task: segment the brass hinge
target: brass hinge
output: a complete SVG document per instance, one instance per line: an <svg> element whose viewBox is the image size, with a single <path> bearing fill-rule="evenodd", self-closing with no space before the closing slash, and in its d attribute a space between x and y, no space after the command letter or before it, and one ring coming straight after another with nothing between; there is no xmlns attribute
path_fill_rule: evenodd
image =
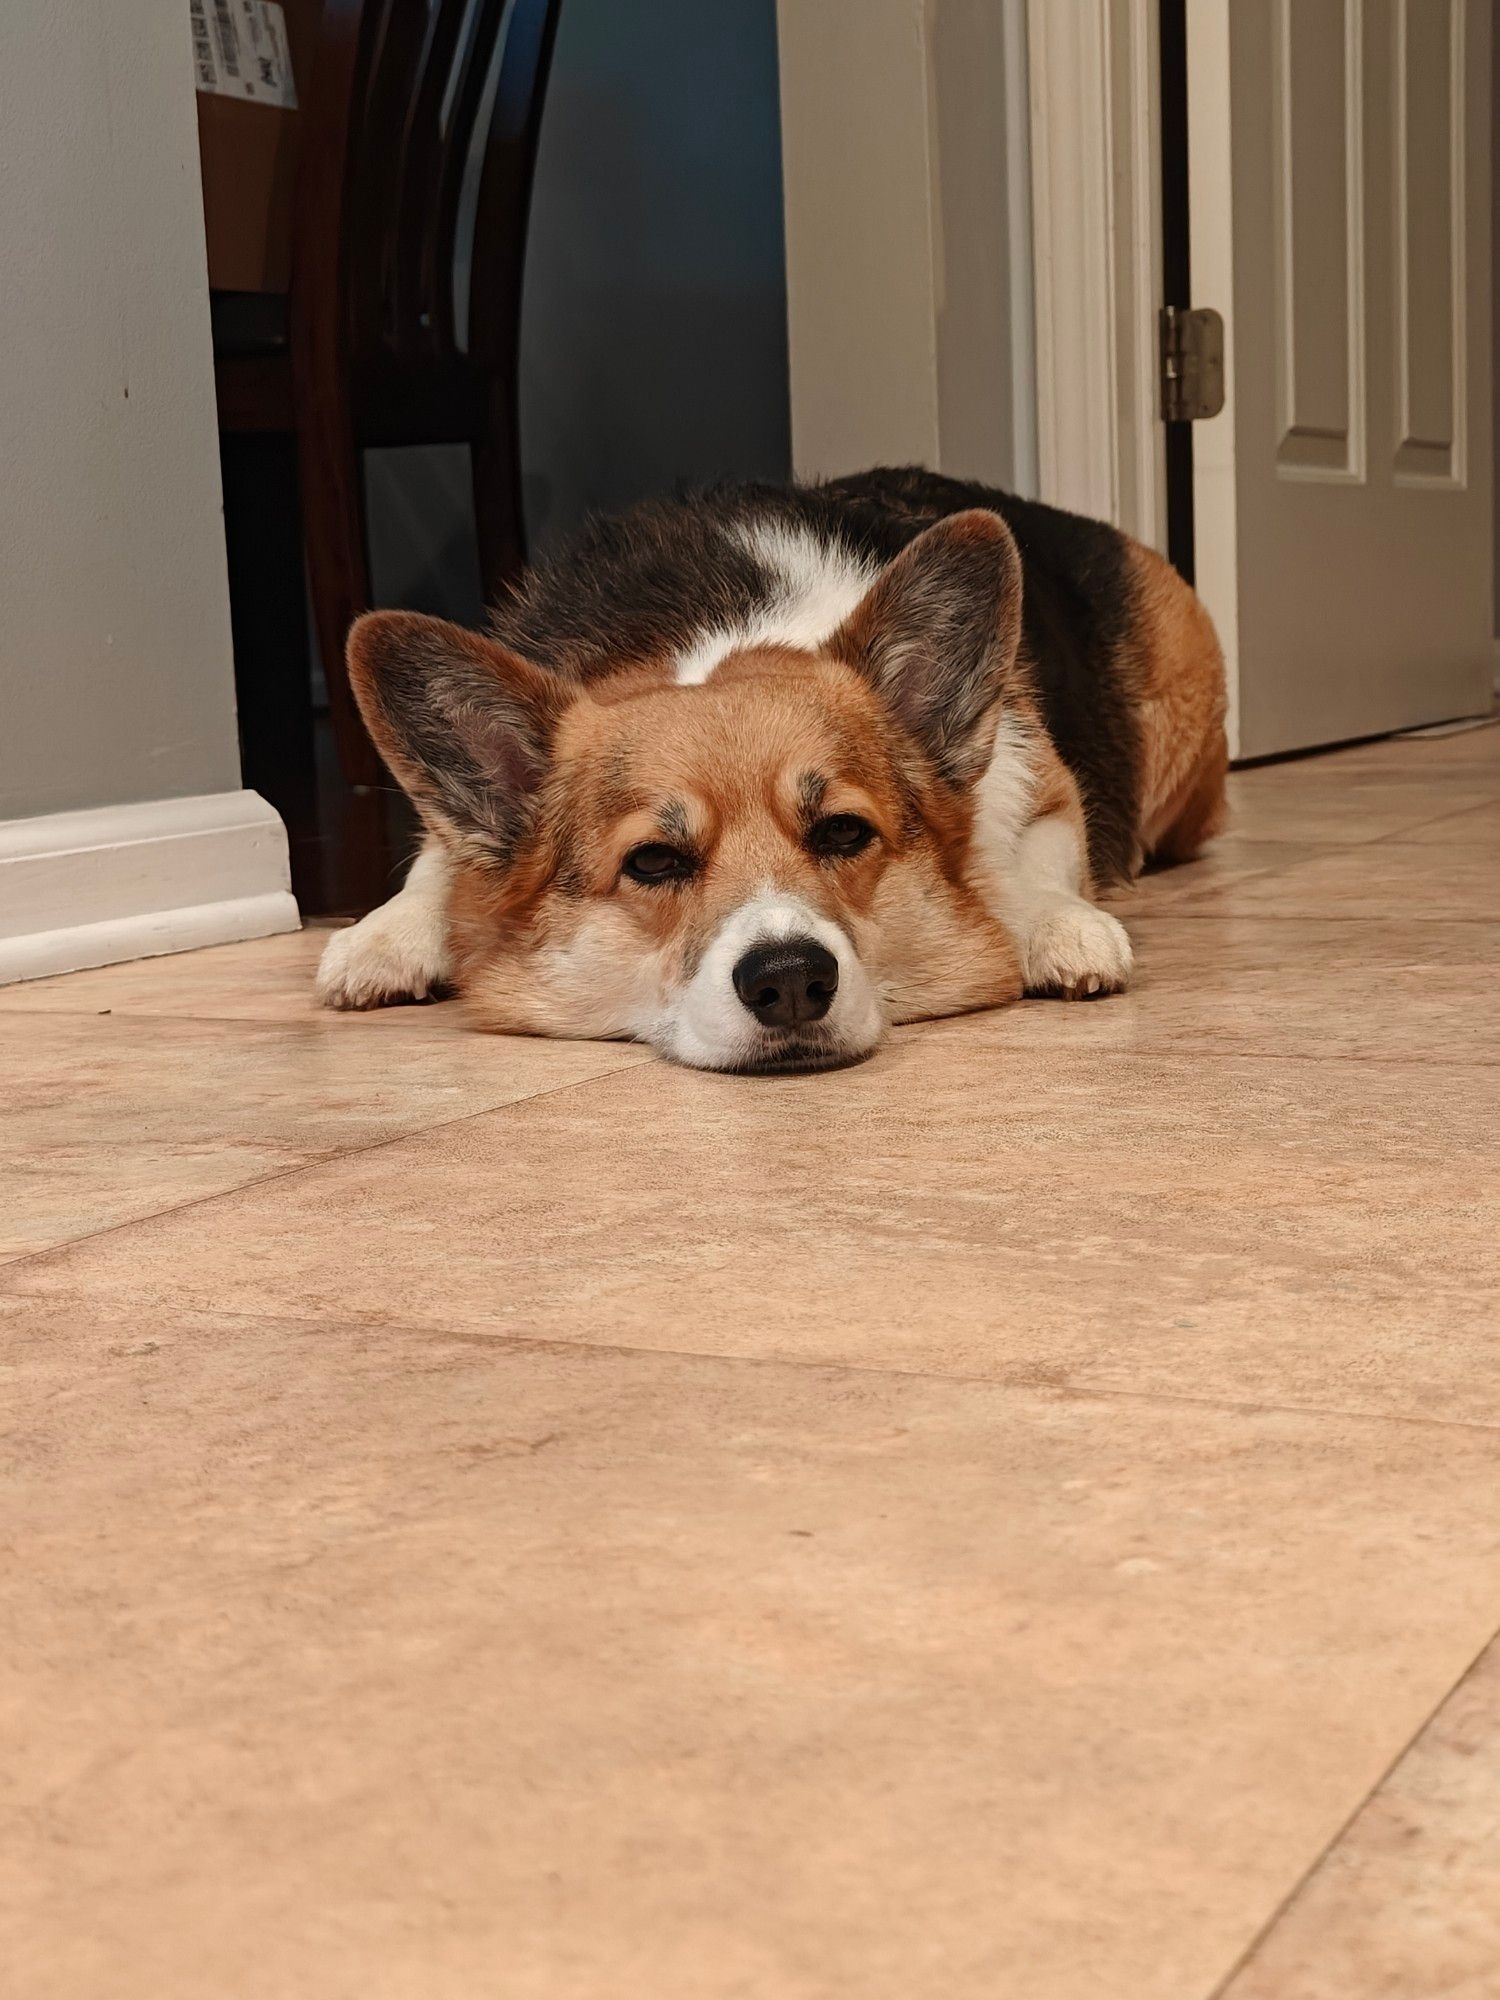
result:
<svg viewBox="0 0 1500 2000"><path fill-rule="evenodd" d="M1222 411L1225 398L1224 331L1222 315L1212 308L1190 309L1166 306L1159 314L1160 414L1163 421L1194 421L1214 417Z"/></svg>

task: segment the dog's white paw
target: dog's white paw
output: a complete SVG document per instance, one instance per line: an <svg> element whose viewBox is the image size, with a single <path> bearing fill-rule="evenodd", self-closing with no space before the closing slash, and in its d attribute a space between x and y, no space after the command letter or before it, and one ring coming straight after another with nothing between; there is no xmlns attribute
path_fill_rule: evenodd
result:
<svg viewBox="0 0 1500 2000"><path fill-rule="evenodd" d="M335 933L322 954L316 980L317 997L327 1007L343 1010L359 1010L442 997L450 974L444 922L429 909L402 909L400 895L353 926Z"/></svg>
<svg viewBox="0 0 1500 2000"><path fill-rule="evenodd" d="M1027 935L1025 950L1025 986L1028 993L1057 995L1069 999L1087 999L1121 991L1129 982L1134 957L1125 927L1112 915L1083 900L1070 898L1039 914Z"/></svg>

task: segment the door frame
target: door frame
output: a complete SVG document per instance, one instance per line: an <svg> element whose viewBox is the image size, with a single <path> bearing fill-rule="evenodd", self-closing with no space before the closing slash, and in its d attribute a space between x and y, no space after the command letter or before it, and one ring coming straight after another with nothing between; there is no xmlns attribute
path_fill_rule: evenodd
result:
<svg viewBox="0 0 1500 2000"><path fill-rule="evenodd" d="M1107 519L1165 553L1168 520L1165 435L1158 417L1157 313L1163 298L1158 0L1028 0L1028 51L1036 348L1037 425L1040 498Z"/></svg>
<svg viewBox="0 0 1500 2000"><path fill-rule="evenodd" d="M1158 0L995 0L978 9L933 0L777 0L793 457L799 476L815 476L878 460L914 459L1114 521L1157 548L1166 547L1165 440L1157 416L1157 310L1163 298ZM973 284L974 266L986 267L987 290Z"/></svg>
<svg viewBox="0 0 1500 2000"><path fill-rule="evenodd" d="M1185 56L1198 100L1222 101L1222 117L1189 121L1186 135L1189 253L1193 297L1172 303L1217 305L1225 321L1226 401L1217 418L1192 426L1191 443L1179 452L1169 506L1167 427L1160 419L1157 311L1166 299L1163 245L1161 24L1158 0L1028 0L1037 316L1038 430L1041 498L1107 518L1162 552L1191 548L1194 586L1215 621L1225 660L1231 757L1239 751L1237 580L1215 553L1234 548L1232 272L1228 236L1219 223L1228 203L1228 17L1222 0L1185 0Z"/></svg>
<svg viewBox="0 0 1500 2000"><path fill-rule="evenodd" d="M793 460L799 476L817 476L878 460L917 460L1111 521L1166 553L1168 526L1165 428L1158 419L1157 312L1163 300L1159 0L1000 0L969 10L924 0L778 0ZM992 266L988 302L954 288L954 273L972 259ZM982 366L951 366L965 352Z"/></svg>

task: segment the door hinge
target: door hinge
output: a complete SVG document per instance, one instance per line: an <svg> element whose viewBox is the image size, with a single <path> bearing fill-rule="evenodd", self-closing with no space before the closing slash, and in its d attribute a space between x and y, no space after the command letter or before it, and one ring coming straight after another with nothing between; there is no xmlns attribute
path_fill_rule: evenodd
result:
<svg viewBox="0 0 1500 2000"><path fill-rule="evenodd" d="M1160 414L1163 421L1194 421L1214 417L1222 411L1225 399L1224 328L1222 314L1211 308L1164 307L1159 314Z"/></svg>

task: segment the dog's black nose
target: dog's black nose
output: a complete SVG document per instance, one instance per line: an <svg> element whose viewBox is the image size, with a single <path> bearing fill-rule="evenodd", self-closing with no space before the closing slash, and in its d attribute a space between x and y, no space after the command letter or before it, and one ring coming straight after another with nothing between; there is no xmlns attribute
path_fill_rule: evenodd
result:
<svg viewBox="0 0 1500 2000"><path fill-rule="evenodd" d="M786 1027L820 1020L828 1013L838 986L839 968L834 954L809 938L792 939L753 948L733 967L733 985L742 1004L766 1027Z"/></svg>

